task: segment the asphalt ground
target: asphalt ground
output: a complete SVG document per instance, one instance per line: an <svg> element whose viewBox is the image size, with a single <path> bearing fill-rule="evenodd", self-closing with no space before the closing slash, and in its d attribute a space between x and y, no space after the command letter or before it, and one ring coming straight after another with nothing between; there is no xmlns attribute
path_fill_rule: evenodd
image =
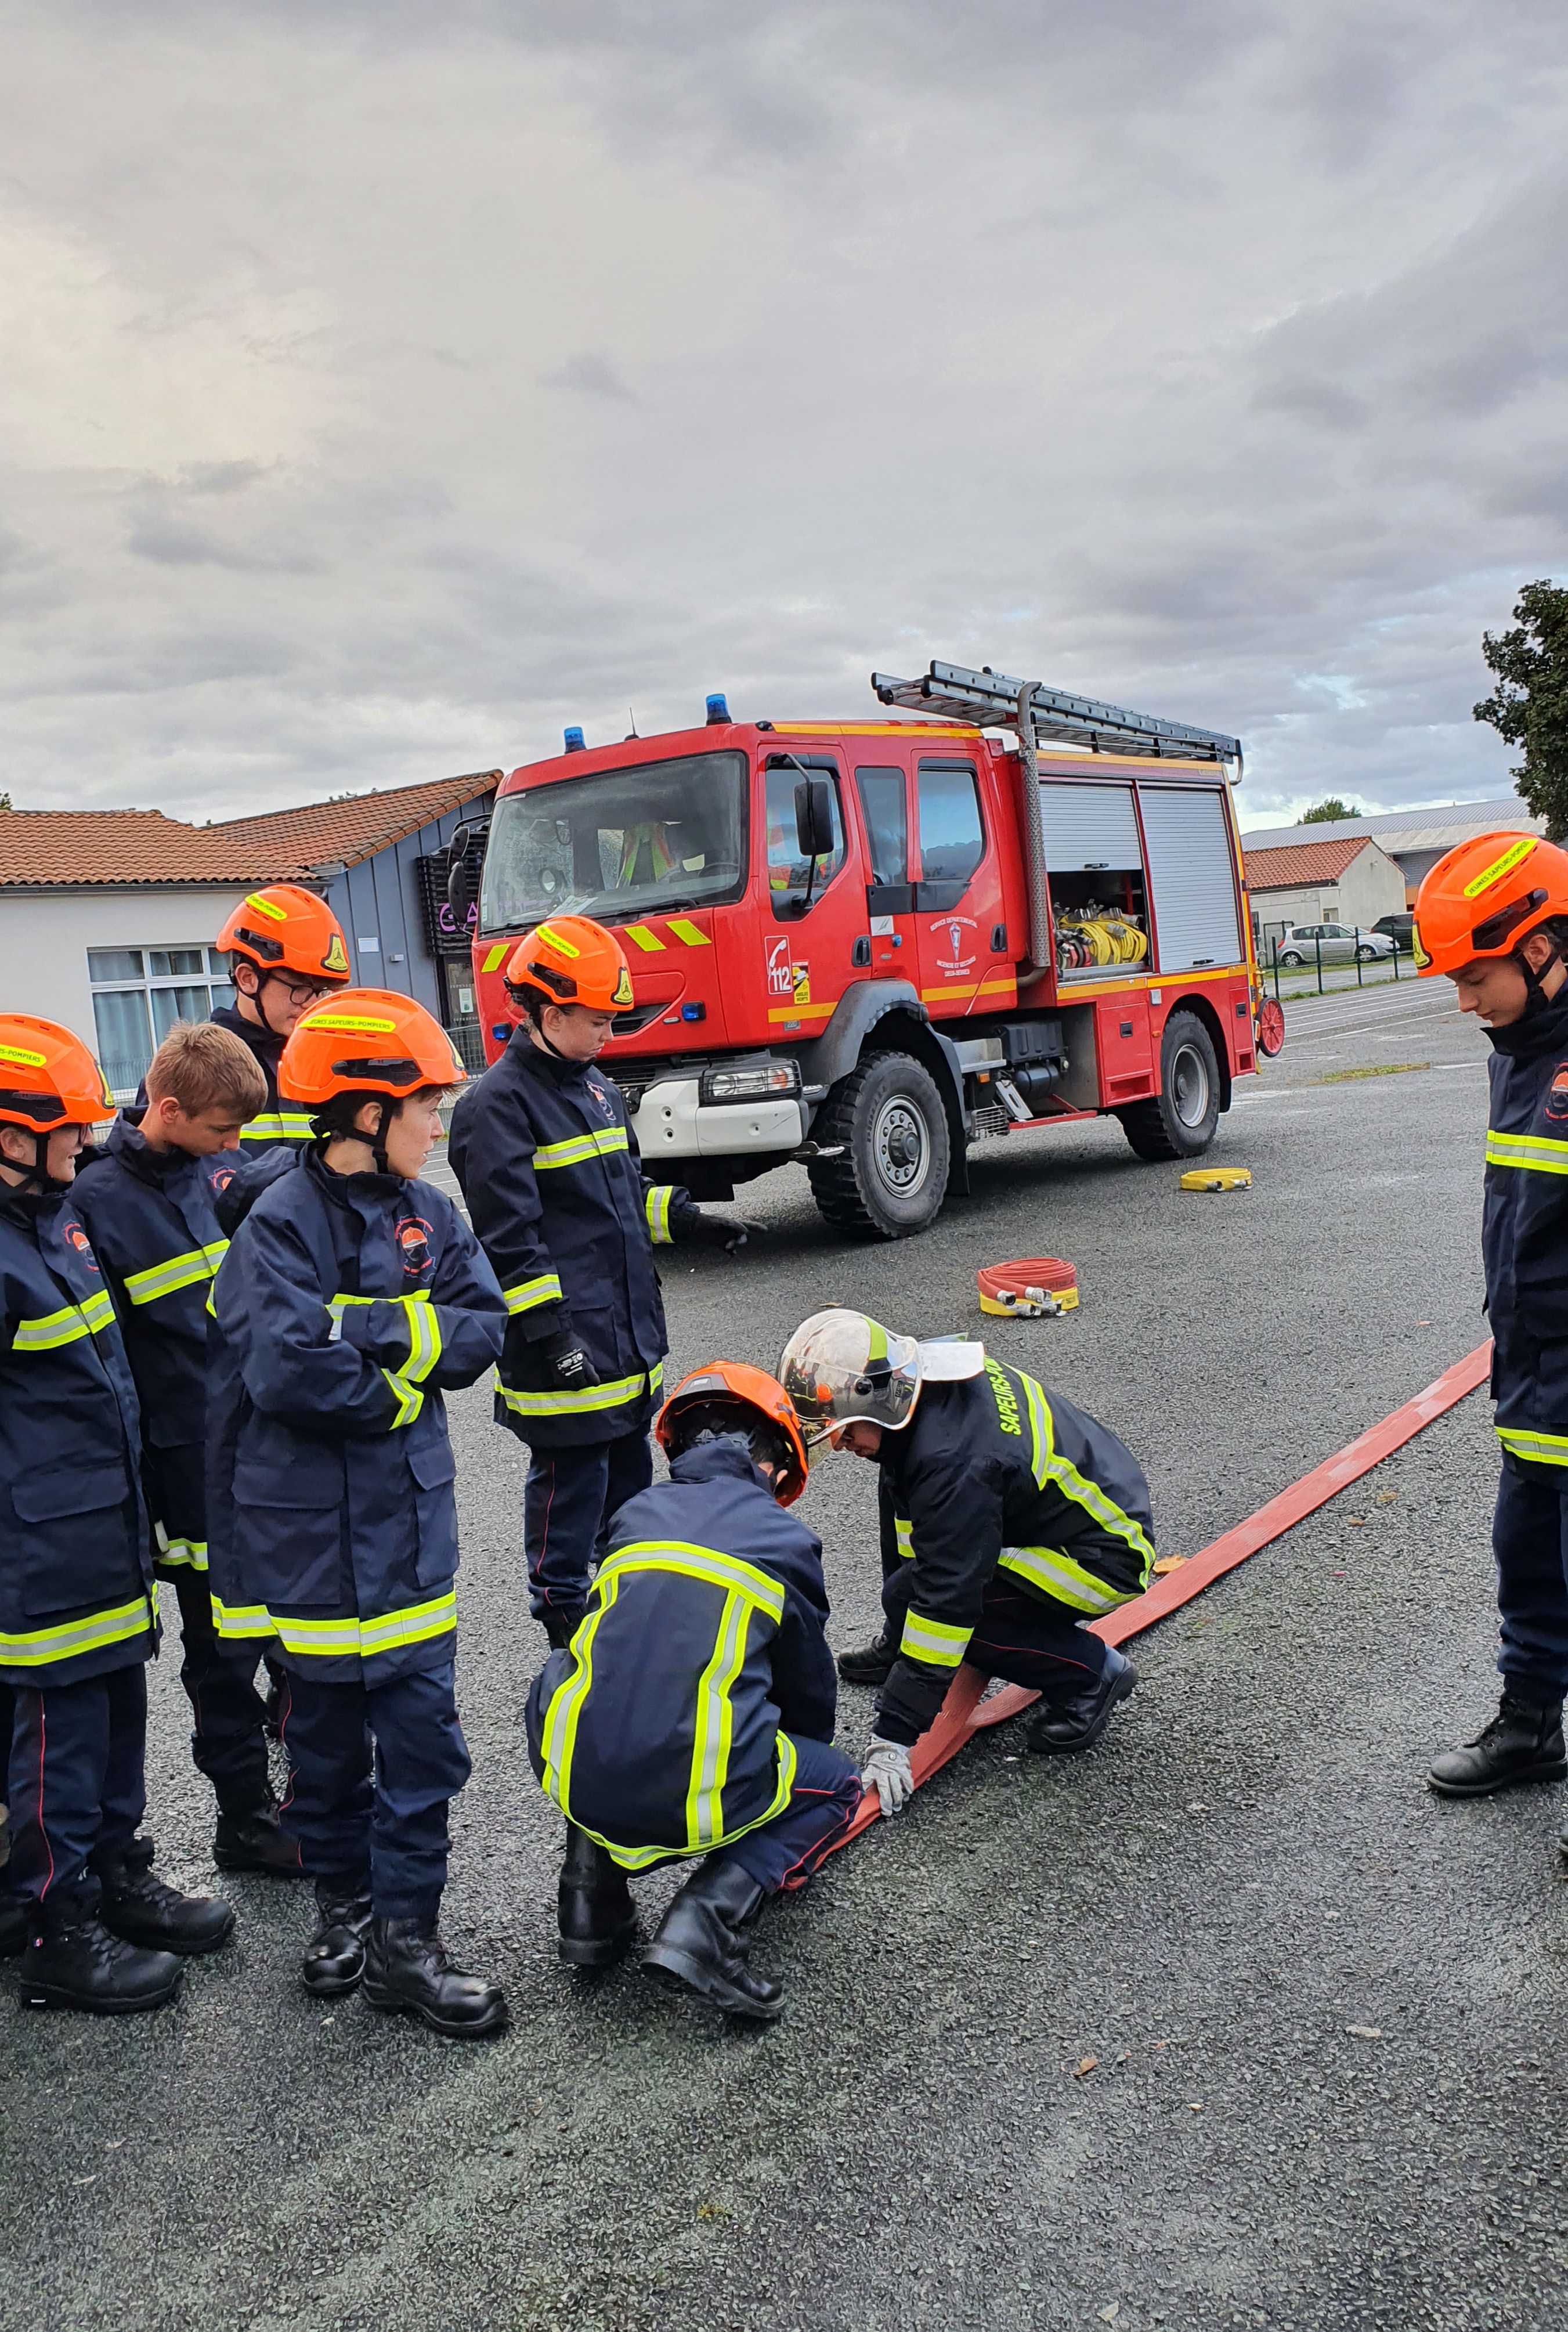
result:
<svg viewBox="0 0 1568 2332"><path fill-rule="evenodd" d="M513 2023L503 2041L464 2049L363 2005L307 2002L294 1973L310 1919L302 1889L212 1872L209 1806L189 1765L174 1658L153 1674L152 1818L166 1873L236 1901L236 1945L190 1971L173 2010L114 2024L5 2009L0 2326L219 2332L548 2332L1057 2327L1537 2327L1562 2320L1568 2281L1563 2184L1568 1904L1554 1850L1563 1792L1452 1805L1421 1786L1429 1754L1477 1731L1496 1701L1488 1528L1496 1454L1481 1394L1133 1647L1143 1681L1098 1750L1073 1762L1028 1758L1019 1724L993 1732L760 1925L754 1959L789 1988L778 2027L737 2031L619 1971L596 1982L559 1971L551 1946L560 1827L528 1773L519 1711L540 1650L519 1581L522 1453L477 1391L452 1403L465 1542L460 1694L476 1773L457 1808L448 1939L508 1985ZM1162 1552L1191 1553L1404 1400L1482 1339L1477 1232L1486 1042L1429 983L1289 1008L1286 1052L1238 1094L1212 1156L1254 1169L1250 1192L1183 1195L1175 1167L1139 1165L1113 1123L1010 1138L975 1153L973 1192L922 1240L868 1250L830 1238L791 1173L744 1193L770 1234L756 1254L671 1261L672 1373L723 1350L770 1364L799 1316L835 1297L922 1333L980 1327L972 1277L980 1263L1046 1250L1077 1263L1084 1305L1062 1321L987 1324L994 1346L1113 1423L1147 1465ZM826 1540L837 1644L861 1640L876 1618L874 1473L847 1457L817 1472L803 1510ZM864 1739L870 1696L845 1691L840 1738ZM640 1888L653 1916L676 1881L669 1872Z"/></svg>

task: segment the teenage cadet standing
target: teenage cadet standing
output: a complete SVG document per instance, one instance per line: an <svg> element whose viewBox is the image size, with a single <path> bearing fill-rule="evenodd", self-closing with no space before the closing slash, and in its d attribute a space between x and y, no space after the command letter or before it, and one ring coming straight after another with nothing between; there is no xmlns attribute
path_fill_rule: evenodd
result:
<svg viewBox="0 0 1568 2332"><path fill-rule="evenodd" d="M554 1650L531 1691L526 1713L531 1759L547 1793L568 1817L568 1845L559 1893L560 1957L569 1965L602 1965L626 1956L637 1933L626 1876L675 1858L705 1857L672 1902L641 1962L650 1977L750 2020L777 2017L780 1987L748 1968L749 1930L766 1897L805 1885L852 1817L862 1795L854 1759L832 1745L837 1682L824 1631L828 1611L819 1540L783 1512L806 1485L806 1455L798 1419L779 1384L758 1369L719 1360L686 1377L660 1414L656 1432L671 1460L670 1479L635 1496L616 1515L585 1618L569 1648Z"/></svg>
<svg viewBox="0 0 1568 2332"><path fill-rule="evenodd" d="M491 1268L454 1203L418 1176L439 1129L439 1102L465 1075L447 1037L423 1007L391 992L355 989L305 1012L281 1062L284 1089L312 1109L316 1144L259 1192L236 1227L215 1286L209 1394L209 1544L214 1607L221 1636L240 1642L275 1639L285 1675L280 1732L292 1771L281 1814L316 1883L319 1919L301 1974L317 1995L363 1988L373 2006L412 2013L451 2038L477 2038L501 2030L507 2013L500 1987L451 1966L436 1930L449 1851L448 1806L471 1771L454 1701L456 1541L454 1467L441 1391L468 1385L500 1355L506 1312Z"/></svg>
<svg viewBox="0 0 1568 2332"><path fill-rule="evenodd" d="M222 1645L215 1631L207 1579L205 1466L207 1299L225 1248L214 1202L242 1161L235 1146L242 1124L259 1116L268 1100L264 1079L251 1050L223 1026L179 1024L165 1037L146 1074L146 1106L122 1113L110 1130L104 1152L80 1171L72 1195L118 1306L140 1408L142 1477L152 1525L154 1572L177 1596L183 1639L181 1681L192 1707L194 1761L213 1786L219 1810L213 1856L219 1868L302 1876L296 1844L280 1831L269 1777L263 1702L255 1691L256 1647Z"/></svg>
<svg viewBox="0 0 1568 2332"><path fill-rule="evenodd" d="M532 1610L554 1646L567 1642L587 1602L591 1569L610 1515L653 1479L646 1426L658 1400L667 1339L653 1247L692 1242L737 1251L758 1226L703 1212L682 1189L651 1184L632 1152L624 1101L612 1078L592 1066L634 994L626 958L613 934L587 917L563 915L520 941L506 968L507 992L523 1017L501 1059L461 1097L452 1120L449 1155L476 1230L501 1282L511 1317L496 1398L496 1418L531 1446L523 1524Z"/></svg>
<svg viewBox="0 0 1568 2332"><path fill-rule="evenodd" d="M853 1311L834 1309L813 1314L791 1336L779 1370L812 1445L840 1447L878 1463L884 1622L878 1642L855 1657L856 1674L881 1671L872 1751L863 1779L877 1786L884 1813L899 1811L913 1789L908 1750L935 1718L961 1661L1039 1691L1044 1705L1027 1733L1028 1747L1041 1754L1076 1754L1095 1743L1138 1677L1125 1658L1083 1626L1143 1591L1154 1555L1148 1484L1117 1437L1059 1395L962 1340L917 1343Z"/></svg>
<svg viewBox="0 0 1568 2332"><path fill-rule="evenodd" d="M159 2006L177 1989L183 1955L217 1949L233 1931L228 1905L179 1895L152 1876L152 1842L137 1836L145 1809L146 1662L158 1648L157 1609L139 1475L139 1426L136 1393L111 1301L70 1192L75 1160L94 1123L112 1107L96 1061L74 1035L50 1021L16 1015L0 1017L0 1682L15 1695L8 1786L13 1842L8 1880L25 1903L28 1926L21 1994L24 2004L120 2013Z"/></svg>
<svg viewBox="0 0 1568 2332"><path fill-rule="evenodd" d="M325 993L346 986L351 974L344 934L333 913L317 895L296 885L277 884L251 894L232 912L216 941L216 951L227 954L237 1001L213 1011L212 1021L234 1034L249 1047L266 1081L266 1100L242 1131L240 1146L248 1152L262 1152L283 1142L301 1146L310 1142L310 1115L279 1092L278 1066L285 1043L310 1004Z"/></svg>
<svg viewBox="0 0 1568 2332"><path fill-rule="evenodd" d="M1497 1715L1471 1744L1437 1757L1427 1778L1432 1790L1448 1796L1484 1795L1523 1782L1562 1780L1568 1772L1561 1714L1568 1681L1568 853L1534 836L1497 832L1459 844L1433 866L1420 887L1413 939L1420 972L1453 980L1459 1008L1486 1026L1492 1047L1482 1240L1487 1305L1495 1344L1492 1387L1503 1459L1494 1524L1503 1688Z"/></svg>

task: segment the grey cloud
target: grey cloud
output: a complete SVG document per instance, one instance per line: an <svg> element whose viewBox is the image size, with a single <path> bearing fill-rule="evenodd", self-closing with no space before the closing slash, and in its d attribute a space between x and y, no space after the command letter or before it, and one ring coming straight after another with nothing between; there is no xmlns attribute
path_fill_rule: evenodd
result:
<svg viewBox="0 0 1568 2332"><path fill-rule="evenodd" d="M581 351L568 357L558 368L541 376L542 385L589 397L631 404L639 401L624 380L611 358L601 352Z"/></svg>
<svg viewBox="0 0 1568 2332"><path fill-rule="evenodd" d="M242 574L308 574L320 571L325 562L318 555L281 546L267 550L242 547L196 526L171 517L144 518L131 528L126 541L132 555L165 566L214 566Z"/></svg>

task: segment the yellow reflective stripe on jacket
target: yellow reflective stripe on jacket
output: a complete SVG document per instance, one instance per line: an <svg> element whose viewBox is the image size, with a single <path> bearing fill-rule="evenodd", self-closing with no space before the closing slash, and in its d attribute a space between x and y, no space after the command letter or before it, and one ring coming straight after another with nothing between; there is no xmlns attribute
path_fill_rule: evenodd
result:
<svg viewBox="0 0 1568 2332"><path fill-rule="evenodd" d="M167 1295L215 1276L230 1244L223 1238L209 1245L171 1257L160 1263L128 1276L123 1284L132 1305L144 1305Z"/></svg>
<svg viewBox="0 0 1568 2332"><path fill-rule="evenodd" d="M899 1558L904 1560L913 1560L914 1555L913 1542L913 1522L906 1518L895 1517L894 1524L896 1552Z"/></svg>
<svg viewBox="0 0 1568 2332"><path fill-rule="evenodd" d="M498 1382L496 1389L501 1399L514 1413L527 1417L585 1414L610 1409L660 1390L663 1381L662 1362L645 1375L640 1372L607 1383L569 1391L541 1392L517 1391Z"/></svg>
<svg viewBox="0 0 1568 2332"><path fill-rule="evenodd" d="M433 1639L456 1628L456 1594L453 1590L428 1601L365 1620L352 1614L318 1620L272 1614L266 1606L228 1607L213 1597L215 1620L219 1635L228 1640L277 1637L285 1649L303 1657L330 1658L359 1657L364 1659Z"/></svg>
<svg viewBox="0 0 1568 2332"><path fill-rule="evenodd" d="M14 1335L12 1348L15 1352L38 1352L53 1350L110 1327L116 1323L112 1302L106 1290L92 1293L81 1305L72 1305L38 1319L19 1321Z"/></svg>
<svg viewBox="0 0 1568 2332"><path fill-rule="evenodd" d="M1031 1467L1037 1486L1043 1489L1051 1482L1068 1498L1089 1514L1107 1532L1123 1541L1141 1560L1140 1593L1146 1585L1155 1550L1142 1527L1055 1449L1050 1410L1042 1390L1033 1380L1020 1373L1019 1380L1024 1388L1032 1437ZM1078 1574L1082 1567L1045 1549L1054 1561L1067 1564L1068 1572ZM1130 1595L1114 1594L1114 1603L1130 1600ZM1082 1571L1082 1578L1087 1582L1092 1574ZM1022 1550L1031 1554L1040 1551Z"/></svg>
<svg viewBox="0 0 1568 2332"><path fill-rule="evenodd" d="M733 1716L731 1695L744 1661L747 1636L755 1602L752 1596L735 1588L725 1595L712 1654L698 1682L692 1768L685 1802L687 1844L695 1850L713 1847L722 1830L722 1800L733 1737Z"/></svg>
<svg viewBox="0 0 1568 2332"><path fill-rule="evenodd" d="M1550 1434L1535 1429L1513 1427L1498 1423L1496 1431L1505 1448L1515 1457L1531 1462L1568 1467L1568 1436Z"/></svg>
<svg viewBox="0 0 1568 2332"><path fill-rule="evenodd" d="M1010 1570L1055 1600L1084 1611L1100 1615L1134 1599L1141 1589L1123 1591L1114 1589L1064 1553L1055 1549L1006 1547L999 1556L999 1568Z"/></svg>
<svg viewBox="0 0 1568 2332"><path fill-rule="evenodd" d="M0 1665L26 1668L43 1668L130 1639L155 1627L157 1607L143 1594L133 1601L63 1624L14 1634L0 1631Z"/></svg>
<svg viewBox="0 0 1568 2332"><path fill-rule="evenodd" d="M398 1397L399 1408L389 1429L395 1430L412 1421L420 1413L424 1396L415 1389L427 1378L439 1358L443 1346L439 1317L432 1308L428 1290L416 1290L400 1296L386 1297L339 1295L329 1300L327 1309L339 1322L347 1307L366 1307L380 1302L397 1306L404 1312L410 1344L409 1356L396 1371L383 1368L382 1373Z"/></svg>
<svg viewBox="0 0 1568 2332"><path fill-rule="evenodd" d="M412 1423L421 1412L425 1396L415 1385L406 1381L402 1375L383 1368L381 1372L398 1402L397 1411L392 1419L388 1429L395 1431Z"/></svg>
<svg viewBox="0 0 1568 2332"><path fill-rule="evenodd" d="M657 1245L673 1243L668 1217L674 1192L673 1186L657 1186L648 1190L645 1196L645 1211L652 1244Z"/></svg>
<svg viewBox="0 0 1568 2332"><path fill-rule="evenodd" d="M543 1304L562 1299L562 1288L559 1276L552 1272L524 1281L502 1291L508 1314L516 1316Z"/></svg>
<svg viewBox="0 0 1568 2332"><path fill-rule="evenodd" d="M906 1614L900 1647L902 1654L929 1665L956 1668L961 1661L974 1630L952 1626L923 1616L911 1610Z"/></svg>
<svg viewBox="0 0 1568 2332"><path fill-rule="evenodd" d="M239 1137L240 1142L308 1142L311 1140L311 1112L281 1110L261 1115L243 1125Z"/></svg>
<svg viewBox="0 0 1568 2332"><path fill-rule="evenodd" d="M163 1523L155 1521L156 1560L171 1566L181 1565L203 1571L208 1569L208 1547L206 1542L195 1542L181 1538L170 1538Z"/></svg>
<svg viewBox="0 0 1568 2332"><path fill-rule="evenodd" d="M620 1549L599 1568L597 1580L618 1579L629 1572L663 1571L699 1579L729 1592L739 1592L766 1611L777 1625L782 1622L785 1590L767 1573L741 1558L692 1543L660 1540L633 1544Z"/></svg>
<svg viewBox="0 0 1568 2332"><path fill-rule="evenodd" d="M537 1148L531 1161L536 1171L563 1168L586 1161L597 1156L628 1151L629 1136L626 1127L616 1124Z"/></svg>
<svg viewBox="0 0 1568 2332"><path fill-rule="evenodd" d="M582 1707L592 1682L592 1650L595 1635L618 1596L620 1579L601 1569L595 1582L595 1605L574 1632L569 1647L575 1668L552 1697L546 1716L541 1742L545 1768L541 1783L547 1795L571 1820L569 1792L572 1757Z"/></svg>
<svg viewBox="0 0 1568 2332"><path fill-rule="evenodd" d="M1487 1135L1486 1158L1487 1165L1506 1166L1554 1174L1568 1174L1568 1142L1548 1137L1505 1133L1490 1128Z"/></svg>
<svg viewBox="0 0 1568 2332"><path fill-rule="evenodd" d="M716 1842L726 1846L777 1818L789 1803L798 1757L789 1736L780 1729L775 1735L775 1752L778 1763L778 1783L772 1800L763 1811L746 1822L725 1828ZM632 1871L644 1870L663 1860L685 1857L691 1851L687 1845L631 1849L579 1823L588 1835L609 1854L617 1866Z"/></svg>

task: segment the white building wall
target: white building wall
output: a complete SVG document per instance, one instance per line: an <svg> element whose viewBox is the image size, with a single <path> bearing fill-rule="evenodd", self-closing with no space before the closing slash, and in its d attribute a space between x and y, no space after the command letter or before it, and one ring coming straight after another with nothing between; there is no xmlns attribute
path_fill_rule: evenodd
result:
<svg viewBox="0 0 1568 2332"><path fill-rule="evenodd" d="M62 1022L93 1047L97 1044L87 961L89 948L163 948L212 946L230 911L246 894L246 885L220 889L137 890L133 892L57 893L28 896L0 891L0 1011L30 1013Z"/></svg>
<svg viewBox="0 0 1568 2332"><path fill-rule="evenodd" d="M1374 842L1369 840L1367 846L1342 874L1337 887L1340 903L1337 921L1353 926L1369 929L1386 914L1403 912L1406 906L1406 881L1401 867Z"/></svg>

